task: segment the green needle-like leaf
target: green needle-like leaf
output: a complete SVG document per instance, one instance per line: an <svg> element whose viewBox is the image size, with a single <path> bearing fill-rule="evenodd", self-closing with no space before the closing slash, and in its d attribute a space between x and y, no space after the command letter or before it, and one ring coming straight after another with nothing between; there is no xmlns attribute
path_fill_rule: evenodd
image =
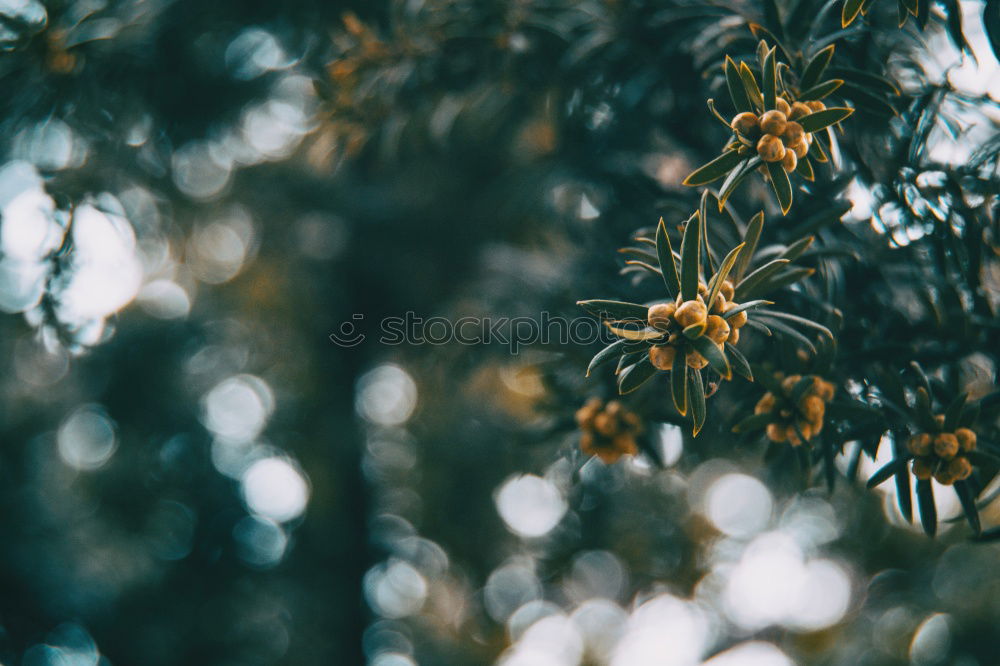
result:
<svg viewBox="0 0 1000 666"><path fill-rule="evenodd" d="M701 372L697 370L692 370L689 374L689 392L693 423L693 436L697 436L705 423L706 415L705 395Z"/></svg>
<svg viewBox="0 0 1000 666"><path fill-rule="evenodd" d="M765 109L775 109L777 93L776 84L777 80L776 71L776 60L775 49L773 46L768 52L764 59L762 68L763 93Z"/></svg>
<svg viewBox="0 0 1000 666"><path fill-rule="evenodd" d="M748 112L753 111L753 106L747 94L742 81L739 75L739 69L735 62L727 55L725 59L725 64L724 69L729 93L737 112Z"/></svg>
<svg viewBox="0 0 1000 666"><path fill-rule="evenodd" d="M723 283L729 275L738 257L746 244L742 243L730 251L724 260L722 264L709 283L709 294L706 303L710 306L714 303Z"/></svg>
<svg viewBox="0 0 1000 666"><path fill-rule="evenodd" d="M630 393L636 390L644 384L658 372L656 368L652 365L647 357L637 363L627 368L619 375L618 382L619 393L623 395Z"/></svg>
<svg viewBox="0 0 1000 666"><path fill-rule="evenodd" d="M598 367L619 356L623 348L629 341L622 339L612 343L600 351L593 357L588 366L586 372L586 376L589 377L592 371Z"/></svg>
<svg viewBox="0 0 1000 666"><path fill-rule="evenodd" d="M811 58L804 71L800 81L800 85L803 89L807 89L813 86L820 81L824 71L831 61L835 48L833 43L818 52Z"/></svg>
<svg viewBox="0 0 1000 666"><path fill-rule="evenodd" d="M726 152L708 163L697 169L686 177L682 184L686 186L701 186L712 182L726 175L744 159L739 155L737 150L733 149Z"/></svg>
<svg viewBox="0 0 1000 666"><path fill-rule="evenodd" d="M686 376L688 368L685 354L678 352L675 357L671 374L671 380L672 398L676 409L682 416L687 414L687 385Z"/></svg>
<svg viewBox="0 0 1000 666"><path fill-rule="evenodd" d="M905 469L910 459L907 455L893 460L874 473L872 477L868 480L867 485L869 489L877 486L884 482L894 475L900 469Z"/></svg>
<svg viewBox="0 0 1000 666"><path fill-rule="evenodd" d="M754 378L750 365L744 355L732 344L727 343L725 344L727 358L729 359L733 371L744 378L748 381L753 382Z"/></svg>
<svg viewBox="0 0 1000 666"><path fill-rule="evenodd" d="M842 28L845 28L853 22L860 12L864 0L845 0L842 10L842 15L841 20L842 24Z"/></svg>
<svg viewBox="0 0 1000 666"><path fill-rule="evenodd" d="M757 248L762 230L764 219L763 212L757 212L750 221L743 239L745 247L745 251L741 252L734 268L734 282L738 282L742 280Z"/></svg>
<svg viewBox="0 0 1000 666"><path fill-rule="evenodd" d="M656 250L665 286L671 298L675 298L680 292L680 281L672 247L663 218L661 217L658 224L656 234Z"/></svg>
<svg viewBox="0 0 1000 666"><path fill-rule="evenodd" d="M780 162L767 162L766 164L772 187L775 193L783 214L787 214L791 207L792 203L792 188L787 174Z"/></svg>
<svg viewBox="0 0 1000 666"><path fill-rule="evenodd" d="M916 491L920 516L923 529L928 536L934 537L936 533L937 521L937 515L933 489L930 480L918 480L916 484Z"/></svg>
<svg viewBox="0 0 1000 666"><path fill-rule="evenodd" d="M732 379L732 371L728 360L725 355L714 342L707 337L703 336L690 341L691 346L701 354L708 362L710 367L727 380Z"/></svg>
<svg viewBox="0 0 1000 666"><path fill-rule="evenodd" d="M837 90L840 86L844 84L844 81L840 79L831 79L818 84L802 92L799 97L799 101L820 100Z"/></svg>
<svg viewBox="0 0 1000 666"><path fill-rule="evenodd" d="M698 286L700 263L701 229L701 219L700 214L696 213L685 226L681 247L681 256L680 279L682 300L687 301L694 299L698 293Z"/></svg>
<svg viewBox="0 0 1000 666"><path fill-rule="evenodd" d="M802 117L798 121L805 132L812 133L833 125L845 119L853 113L853 109L845 107L831 107Z"/></svg>
<svg viewBox="0 0 1000 666"><path fill-rule="evenodd" d="M638 321L645 322L648 314L648 308L642 305L628 302L609 300L594 300L577 301L577 304L589 312L605 320L620 321Z"/></svg>

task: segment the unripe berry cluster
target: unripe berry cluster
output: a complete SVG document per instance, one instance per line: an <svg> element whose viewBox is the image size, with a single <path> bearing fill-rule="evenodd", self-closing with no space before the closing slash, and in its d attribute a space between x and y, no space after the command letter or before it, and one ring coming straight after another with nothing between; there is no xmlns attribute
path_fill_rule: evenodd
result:
<svg viewBox="0 0 1000 666"><path fill-rule="evenodd" d="M912 465L913 474L920 480L927 480L933 478L942 484L949 485L966 479L971 475L972 465L964 453L975 450L977 438L976 433L968 428L958 428L953 432L943 432L944 415L936 415L935 420L942 431L935 433L921 433L913 435L907 442L908 451L915 456Z"/></svg>
<svg viewBox="0 0 1000 666"><path fill-rule="evenodd" d="M833 399L835 386L817 376L812 376L812 383L794 403L792 392L803 377L797 374L782 378L779 372L781 382L781 394L767 392L758 402L754 409L754 414L770 414L775 418L767 425L766 435L773 442L787 442L794 446L802 445L802 436L807 440L820 433L823 427L826 403Z"/></svg>
<svg viewBox="0 0 1000 666"><path fill-rule="evenodd" d="M661 303L649 307L647 318L649 326L662 331L671 332L666 343L651 347L649 353L651 365L661 370L671 370L676 356L679 351L686 354L685 360L689 367L699 370L707 366L709 362L697 351L690 348L683 352L684 338L680 332L689 326L705 324L704 334L722 350L725 343L736 344L740 336L739 329L747 323L747 315L744 310L727 319L722 316L739 305L732 300L735 290L731 281L725 280L712 304L705 304L710 294L707 285L699 283L698 294L693 300L683 301L680 295L674 303Z"/></svg>
<svg viewBox="0 0 1000 666"><path fill-rule="evenodd" d="M638 415L628 410L618 401L612 400L605 404L601 399L595 397L589 399L574 415L581 431L580 446L583 453L587 455L595 455L608 464L614 463L623 455L635 455L638 451L636 438L643 430L641 421Z"/></svg>
<svg viewBox="0 0 1000 666"><path fill-rule="evenodd" d="M813 141L812 134L805 132L797 120L812 113L825 109L825 105L821 101L796 102L789 104L784 98L778 97L776 101L776 109L767 111L759 116L751 112L738 113L732 120L730 125L736 134L736 140L744 144L740 148L741 154L749 153L752 149L745 141L756 142L756 152L764 162L781 162L783 168L790 173L797 168L798 160L806 156Z"/></svg>

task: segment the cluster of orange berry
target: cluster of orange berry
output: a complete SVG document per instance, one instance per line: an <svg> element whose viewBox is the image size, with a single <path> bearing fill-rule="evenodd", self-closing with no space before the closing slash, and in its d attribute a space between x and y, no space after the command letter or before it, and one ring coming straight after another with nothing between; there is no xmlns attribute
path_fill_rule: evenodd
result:
<svg viewBox="0 0 1000 666"><path fill-rule="evenodd" d="M813 141L812 133L806 133L797 120L812 113L826 109L825 105L820 101L798 102L790 104L782 97L776 99L776 109L767 111L759 116L751 112L739 113L732 119L730 127L737 133L737 141L741 137L756 142L756 152L764 162L781 162L785 171L792 172L797 168L798 160L806 156ZM749 153L752 148L744 144L739 149L741 155Z"/></svg>
<svg viewBox="0 0 1000 666"><path fill-rule="evenodd" d="M787 442L793 446L803 444L799 434L807 440L820 433L823 427L826 403L833 399L835 386L817 376L812 376L812 383L798 400L797 404L793 403L792 391L802 378L799 374L782 378L779 372L777 377L781 380L782 395L778 396L768 391L758 402L754 409L754 414L772 414L776 419L766 427L766 435L773 442Z"/></svg>
<svg viewBox="0 0 1000 666"><path fill-rule="evenodd" d="M972 471L972 465L963 453L975 450L977 439L976 433L970 429L962 427L953 432L919 433L909 438L907 448L916 457L912 463L912 472L919 480L927 480L933 478L945 486L967 479ZM943 429L944 415L936 415L935 419L939 428Z"/></svg>
<svg viewBox="0 0 1000 666"><path fill-rule="evenodd" d="M685 302L679 294L675 303L659 303L648 308L647 321L650 327L664 331L672 331L666 343L651 347L649 353L651 365L661 370L671 370L678 350L682 345L681 331L689 326L705 323L704 334L722 350L724 343L736 344L740 336L739 329L748 322L745 310L732 316L727 320L722 315L740 304L730 301L734 296L734 287L731 281L725 279L713 303L709 307L705 301L709 296L708 286L700 282L696 298ZM693 348L686 351L686 363L690 368L701 369L708 365L708 361Z"/></svg>
<svg viewBox="0 0 1000 666"><path fill-rule="evenodd" d="M638 415L626 409L619 401L613 400L605 404L600 398L592 397L575 414L576 422L582 431L580 446L584 454L598 456L604 463L611 464L615 462L623 455L635 455L638 451L636 438L643 430L641 421Z"/></svg>

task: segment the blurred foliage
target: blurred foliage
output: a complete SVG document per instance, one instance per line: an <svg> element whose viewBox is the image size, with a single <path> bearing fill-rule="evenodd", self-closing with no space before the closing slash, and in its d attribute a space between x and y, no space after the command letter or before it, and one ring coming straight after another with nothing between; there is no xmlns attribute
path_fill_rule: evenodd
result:
<svg viewBox="0 0 1000 666"><path fill-rule="evenodd" d="M959 2L863 2L845 28L842 0L739 3L621 0L191 2L187 0L0 1L0 151L0 343L5 361L2 389L0 661L6 664L456 664L993 663L996 596L998 400L996 386L1000 290L998 4L990 0L962 16ZM591 295L643 305L663 298L662 265L615 249L652 250L694 212L704 261L720 260L756 227L754 246L733 263L740 277L794 254L767 296L780 308L739 339L754 382L738 376L707 403L703 429L693 440L662 372L618 400L627 430L613 465L583 454L576 415L583 404L611 404L620 389L612 371L584 375L591 357L610 342L574 303ZM735 136L704 104L711 98L725 121L740 110L726 64L769 60L792 101L825 81L842 81L829 95L854 113L827 136L813 179L794 178L780 207L768 177L702 198L681 181ZM512 352L507 342L390 345L380 340L379 322L408 313L428 317L538 320L543 313L573 325ZM791 375L818 376L837 387L808 446L767 440L768 419L732 434L768 391L798 409L810 387L781 384ZM962 427L976 434L974 468L955 494L909 474L912 435L956 433ZM564 333L590 322L594 334L581 341ZM876 491L854 481L875 474Z"/></svg>

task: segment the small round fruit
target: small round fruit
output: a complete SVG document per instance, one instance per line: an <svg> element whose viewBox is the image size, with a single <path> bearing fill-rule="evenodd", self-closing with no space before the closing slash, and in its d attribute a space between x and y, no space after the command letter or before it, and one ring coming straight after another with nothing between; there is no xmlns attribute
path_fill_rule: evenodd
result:
<svg viewBox="0 0 1000 666"><path fill-rule="evenodd" d="M743 327L747 322L748 317L745 310L726 318L731 328L739 329ZM724 312L728 312L738 306L738 304L730 302L728 303Z"/></svg>
<svg viewBox="0 0 1000 666"><path fill-rule="evenodd" d="M822 399L814 395L809 395L802 399L800 403L800 408L807 420L812 421L822 420L825 414L825 404Z"/></svg>
<svg viewBox="0 0 1000 666"><path fill-rule="evenodd" d="M710 308L710 312L720 313L724 312L727 301L724 295L720 291L717 295Z"/></svg>
<svg viewBox="0 0 1000 666"><path fill-rule="evenodd" d="M779 162L783 159L786 152L785 146L779 137L771 134L766 134L757 142L757 150L758 154L764 162Z"/></svg>
<svg viewBox="0 0 1000 666"><path fill-rule="evenodd" d="M676 356L676 348L669 345L652 346L649 352L650 363L657 369L667 371L671 370Z"/></svg>
<svg viewBox="0 0 1000 666"><path fill-rule="evenodd" d="M737 344L740 338L740 333L739 329L731 326L730 330L730 334L727 340L729 344L733 345Z"/></svg>
<svg viewBox="0 0 1000 666"><path fill-rule="evenodd" d="M649 308L647 314L647 320L650 326L659 330L668 330L673 323L673 316L678 307L673 303L658 303Z"/></svg>
<svg viewBox="0 0 1000 666"><path fill-rule="evenodd" d="M933 476L934 464L929 459L923 458L918 458L913 460L912 467L912 471L915 477L919 480L928 480Z"/></svg>
<svg viewBox="0 0 1000 666"><path fill-rule="evenodd" d="M822 101L816 100L808 101L805 103L813 113L827 109Z"/></svg>
<svg viewBox="0 0 1000 666"><path fill-rule="evenodd" d="M959 450L959 443L957 438L954 434L948 433L940 433L934 439L934 451L937 456L948 461L955 456Z"/></svg>
<svg viewBox="0 0 1000 666"><path fill-rule="evenodd" d="M720 292L728 302L730 300L734 297L735 288L731 280L727 279L723 281Z"/></svg>
<svg viewBox="0 0 1000 666"><path fill-rule="evenodd" d="M761 115L760 120L760 127L763 133L779 136L785 131L787 120L786 114L778 110L770 110Z"/></svg>
<svg viewBox="0 0 1000 666"><path fill-rule="evenodd" d="M759 121L756 115L751 112L742 112L733 117L730 125L733 130L748 137L755 137L759 132Z"/></svg>
<svg viewBox="0 0 1000 666"><path fill-rule="evenodd" d="M798 164L798 160L794 151L792 150L786 150L785 155L781 162L784 170L789 173L794 172Z"/></svg>
<svg viewBox="0 0 1000 666"><path fill-rule="evenodd" d="M593 455L597 453L597 448L595 445L595 436L591 431L586 431L581 434L580 441L580 447L582 452L586 455Z"/></svg>
<svg viewBox="0 0 1000 666"><path fill-rule="evenodd" d="M699 281L698 286L698 295L701 296L703 300L707 296L709 292L708 285L703 282Z"/></svg>
<svg viewBox="0 0 1000 666"><path fill-rule="evenodd" d="M956 479L952 473L948 465L940 465L934 475L934 479L943 485L952 485Z"/></svg>
<svg viewBox="0 0 1000 666"><path fill-rule="evenodd" d="M766 434L769 439L774 442L783 442L787 441L787 432L784 426L773 423L766 426Z"/></svg>
<svg viewBox="0 0 1000 666"><path fill-rule="evenodd" d="M696 299L682 303L675 312L674 317L681 327L685 328L689 326L701 323L705 321L708 313L705 304L700 300Z"/></svg>
<svg viewBox="0 0 1000 666"><path fill-rule="evenodd" d="M792 120L796 120L813 112L806 103L800 102L796 102L791 105L791 111L788 117Z"/></svg>
<svg viewBox="0 0 1000 666"><path fill-rule="evenodd" d="M789 425L786 429L786 434L788 442L793 446L798 446L802 444L802 441L798 435L798 433L793 425Z"/></svg>
<svg viewBox="0 0 1000 666"><path fill-rule="evenodd" d="M694 350L689 350L686 355L686 362L689 367L696 370L702 369L708 365L708 361L698 352Z"/></svg>
<svg viewBox="0 0 1000 666"><path fill-rule="evenodd" d="M603 436L610 437L617 433L618 427L617 419L606 412L602 412L597 414L594 420L594 430L599 434Z"/></svg>
<svg viewBox="0 0 1000 666"><path fill-rule="evenodd" d="M754 410L754 414L770 413L774 408L776 402L775 397L771 392L766 392L756 404Z"/></svg>
<svg viewBox="0 0 1000 666"><path fill-rule="evenodd" d="M943 414L939 414L934 416L934 420L938 428L939 429L943 429L945 420L945 416Z"/></svg>
<svg viewBox="0 0 1000 666"><path fill-rule="evenodd" d="M907 447L910 452L916 456L929 456L933 451L933 439L928 433L920 433L909 438L907 442Z"/></svg>
<svg viewBox="0 0 1000 666"><path fill-rule="evenodd" d="M965 480L972 474L972 465L966 457L958 456L948 463L948 471L954 478L957 481Z"/></svg>
<svg viewBox="0 0 1000 666"><path fill-rule="evenodd" d="M977 435L972 429L962 427L956 430L954 434L958 440L960 447L962 451L970 451L975 450L977 441Z"/></svg>
<svg viewBox="0 0 1000 666"><path fill-rule="evenodd" d="M787 117L791 112L791 107L787 101L782 97L776 97L776 109L782 113Z"/></svg>
<svg viewBox="0 0 1000 666"><path fill-rule="evenodd" d="M797 122L793 121L789 121L786 125L781 137L786 145L794 144L804 139L805 133L801 125Z"/></svg>
<svg viewBox="0 0 1000 666"><path fill-rule="evenodd" d="M717 344L724 343L728 338L731 330L727 321L720 316L716 315L709 315L706 321L707 325L705 335L711 340Z"/></svg>
<svg viewBox="0 0 1000 666"><path fill-rule="evenodd" d="M796 374L785 377L781 382L781 387L786 393L790 393L798 382L802 379L801 375Z"/></svg>
<svg viewBox="0 0 1000 666"><path fill-rule="evenodd" d="M601 408L602 402L599 398L592 397L582 406L575 412L575 418L578 425L581 429L590 429L593 427L594 419Z"/></svg>
<svg viewBox="0 0 1000 666"><path fill-rule="evenodd" d="M800 159L806 156L809 150L809 145L804 137L803 139L795 143L786 146L786 150L790 150Z"/></svg>

